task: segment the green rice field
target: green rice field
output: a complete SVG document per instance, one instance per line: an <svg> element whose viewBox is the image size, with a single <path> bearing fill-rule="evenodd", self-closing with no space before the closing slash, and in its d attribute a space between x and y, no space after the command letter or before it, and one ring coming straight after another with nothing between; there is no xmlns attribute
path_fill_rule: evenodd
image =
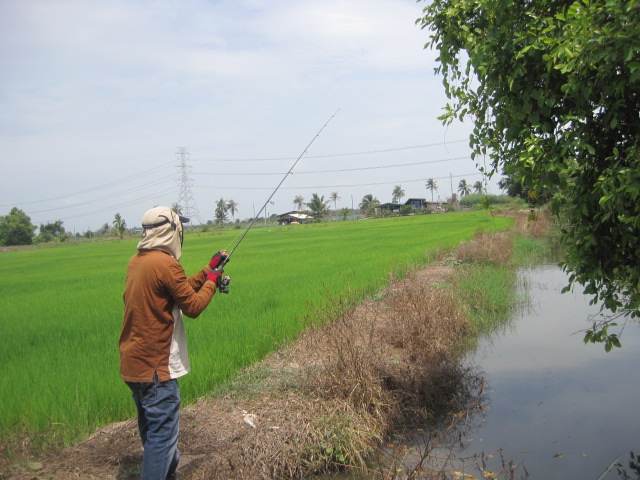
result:
<svg viewBox="0 0 640 480"><path fill-rule="evenodd" d="M0 389L0 441L5 442L14 435L28 433L33 443L72 442L106 424L135 416L129 390L119 377L118 339L122 320L122 296L128 259L136 252L137 238L124 240L0 252L0 295L2 335ZM485 212L455 213L251 229L234 254L225 271L232 279L230 295L217 294L198 319L185 319L192 372L180 380L183 403L189 403L232 378L238 370L259 360L283 343L296 337L309 317L320 315L322 304L340 295L354 296L373 292L387 283L390 271L400 275L408 269L425 264L438 253L471 238L479 229L489 232L508 229L511 219L490 216ZM241 230L186 234L182 262L188 276L203 268L216 250L233 247Z"/></svg>

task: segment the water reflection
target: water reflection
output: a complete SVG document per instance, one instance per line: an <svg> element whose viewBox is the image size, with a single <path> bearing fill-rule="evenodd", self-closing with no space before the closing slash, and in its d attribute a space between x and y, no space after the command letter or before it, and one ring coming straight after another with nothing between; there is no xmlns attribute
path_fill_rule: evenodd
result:
<svg viewBox="0 0 640 480"><path fill-rule="evenodd" d="M521 273L531 301L530 307L514 319L513 326L496 338L482 340L470 363L481 365L491 389L491 404L480 427L468 439L463 455L500 450L506 458L524 464L532 479L594 478L594 474L600 475L619 457L626 458L631 450L637 452L640 428L640 375L637 368L640 358L640 331L635 323L627 326L622 336L623 348L606 353L601 345L585 345L582 341L583 333L577 333L591 326L590 316L597 314L599 308L588 305L589 298L579 293L558 293L566 283L566 276L556 266L545 266Z"/></svg>
<svg viewBox="0 0 640 480"><path fill-rule="evenodd" d="M634 452L630 452L628 462L619 462L616 466L616 470L620 478L624 480L635 480L640 479L640 455L634 454Z"/></svg>

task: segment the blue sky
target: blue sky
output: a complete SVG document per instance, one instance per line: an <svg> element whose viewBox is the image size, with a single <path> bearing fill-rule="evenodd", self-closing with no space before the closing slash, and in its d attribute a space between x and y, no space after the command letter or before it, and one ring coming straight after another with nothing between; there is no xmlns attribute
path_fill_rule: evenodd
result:
<svg viewBox="0 0 640 480"><path fill-rule="evenodd" d="M155 205L172 205L179 197L178 147L186 147L194 205L203 221L212 219L216 201L221 198L238 202L238 218L248 218L258 211L297 158L329 118L339 110L271 200L267 213L292 211L294 196L339 194L338 208L356 206L365 194L372 194L382 202L390 201L394 186L400 184L408 197L432 197L425 187L426 178L435 178L439 187L433 197L447 199L463 177L470 184L483 179L468 153L469 122L443 126L437 118L446 102L441 78L434 74L436 52L424 48L429 34L414 24L425 4L409 0L325 1L265 0L206 1L202 0L55 0L0 0L0 141L3 173L0 177L0 216L15 206L25 211L36 225L60 219L72 233L96 229L120 213L129 226L139 225L143 212ZM499 194L495 179L489 182L489 191Z"/></svg>

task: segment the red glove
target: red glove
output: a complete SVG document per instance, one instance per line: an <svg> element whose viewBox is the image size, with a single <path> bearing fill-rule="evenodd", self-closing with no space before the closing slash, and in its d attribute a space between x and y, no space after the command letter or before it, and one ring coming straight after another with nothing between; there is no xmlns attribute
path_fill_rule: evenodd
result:
<svg viewBox="0 0 640 480"><path fill-rule="evenodd" d="M213 281L216 285L218 287L220 287L220 283L222 279L222 275L225 271L221 269L213 269L212 271L207 274L207 280Z"/></svg>
<svg viewBox="0 0 640 480"><path fill-rule="evenodd" d="M222 263L226 261L228 257L228 256L220 251L218 251L211 259L209 265L212 269L216 269Z"/></svg>

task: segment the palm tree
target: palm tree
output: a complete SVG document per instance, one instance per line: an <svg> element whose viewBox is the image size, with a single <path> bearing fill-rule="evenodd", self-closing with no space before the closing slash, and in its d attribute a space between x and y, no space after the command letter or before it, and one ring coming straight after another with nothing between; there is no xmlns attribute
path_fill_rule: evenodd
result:
<svg viewBox="0 0 640 480"><path fill-rule="evenodd" d="M432 178L427 179L427 180L425 185L427 189L431 191L432 201L433 204L433 192L438 190L436 181Z"/></svg>
<svg viewBox="0 0 640 480"><path fill-rule="evenodd" d="M125 220L121 217L120 213L116 213L114 217L113 224L115 233L120 236L121 240L123 237L124 233L126 229L126 224Z"/></svg>
<svg viewBox="0 0 640 480"><path fill-rule="evenodd" d="M104 235L107 235L110 229L110 226L108 222L106 222L106 223L102 225L101 229Z"/></svg>
<svg viewBox="0 0 640 480"><path fill-rule="evenodd" d="M215 223L221 225L219 226L224 226L224 223L227 219L226 212L227 214L227 204L222 197L216 202L216 206L214 215L214 219Z"/></svg>
<svg viewBox="0 0 640 480"><path fill-rule="evenodd" d="M375 198L372 194L368 194L363 197L361 202L359 205L360 210L367 215L371 214L375 208L380 203L377 198Z"/></svg>
<svg viewBox="0 0 640 480"><path fill-rule="evenodd" d="M483 185L481 181L476 181L473 186L474 192L480 194L484 193L485 190Z"/></svg>
<svg viewBox="0 0 640 480"><path fill-rule="evenodd" d="M332 192L330 195L330 202L331 200L334 204L334 212L337 212L337 201L341 199L337 191L336 192Z"/></svg>
<svg viewBox="0 0 640 480"><path fill-rule="evenodd" d="M401 186L402 185L396 185L393 190L392 197L392 202L395 203L399 203L401 199L405 196L405 193Z"/></svg>
<svg viewBox="0 0 640 480"><path fill-rule="evenodd" d="M463 179L459 182L458 187L458 191L460 194L460 196L464 196L470 193L471 193L471 187L466 183L468 182L464 179Z"/></svg>
<svg viewBox="0 0 640 480"><path fill-rule="evenodd" d="M228 211L231 213L232 217L232 221L235 222L235 213L237 213L237 211L238 203L232 200L228 200L226 206Z"/></svg>
<svg viewBox="0 0 640 480"><path fill-rule="evenodd" d="M328 204L330 200L325 201L324 196L320 197L315 193L314 193L310 202L306 203L306 205L312 213L315 218L319 220L327 213L328 209Z"/></svg>
<svg viewBox="0 0 640 480"><path fill-rule="evenodd" d="M527 201L530 199L528 193L527 189L523 187L522 183L508 176L504 176L497 184L498 188L511 197L518 197L523 199Z"/></svg>
<svg viewBox="0 0 640 480"><path fill-rule="evenodd" d="M294 205L298 211L301 211L303 207L305 204L305 198L300 195L296 195L293 202Z"/></svg>

